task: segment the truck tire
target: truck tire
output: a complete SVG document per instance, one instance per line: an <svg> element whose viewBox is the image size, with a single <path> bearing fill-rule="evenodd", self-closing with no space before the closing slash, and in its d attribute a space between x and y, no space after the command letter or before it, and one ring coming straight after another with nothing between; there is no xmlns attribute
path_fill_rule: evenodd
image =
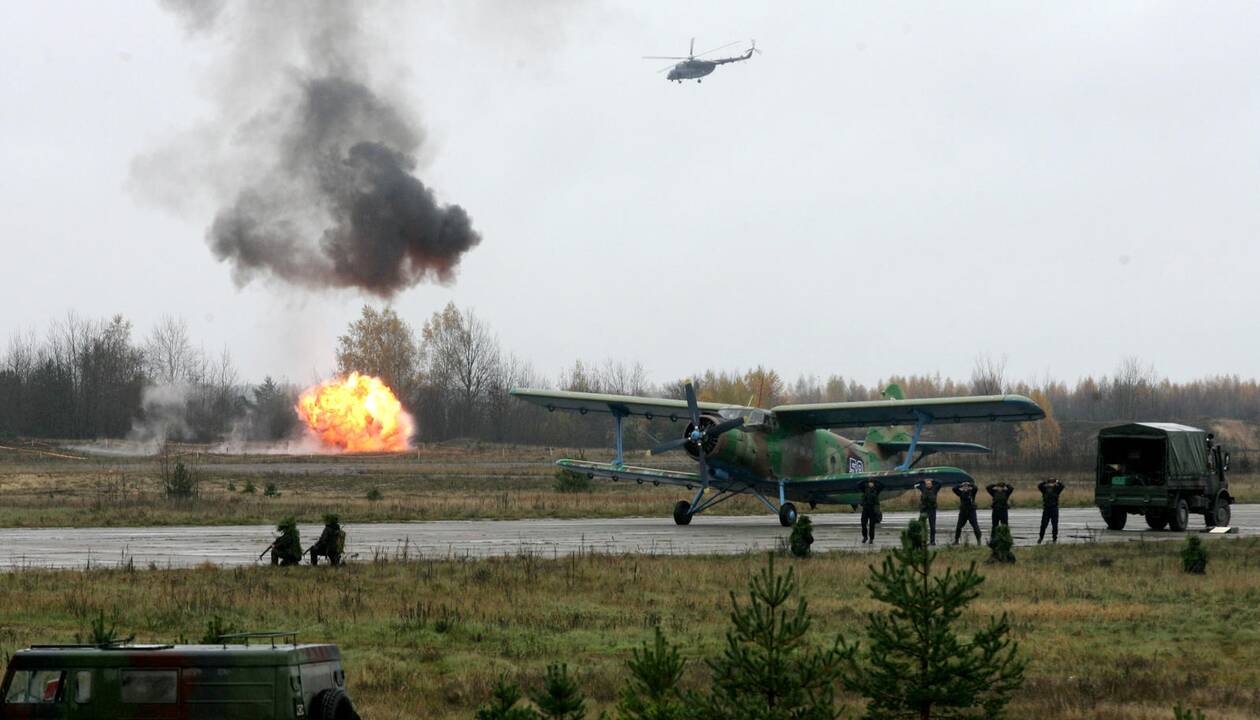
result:
<svg viewBox="0 0 1260 720"><path fill-rule="evenodd" d="M1223 496L1219 496L1209 514L1204 517L1208 518L1209 527L1229 527L1231 520L1231 509L1229 500Z"/></svg>
<svg viewBox="0 0 1260 720"><path fill-rule="evenodd" d="M316 695L312 702L312 720L360 720L360 716L356 712L350 699L343 689L337 688L329 688Z"/></svg>
<svg viewBox="0 0 1260 720"><path fill-rule="evenodd" d="M1146 513L1145 518L1148 526L1151 530L1160 531L1164 530L1167 526L1168 522L1167 514L1163 511L1157 510L1151 510Z"/></svg>
<svg viewBox="0 0 1260 720"><path fill-rule="evenodd" d="M1123 530L1127 521L1127 514L1123 509L1117 508L1112 508L1107 511L1103 511L1103 518L1109 530Z"/></svg>
<svg viewBox="0 0 1260 720"><path fill-rule="evenodd" d="M1169 529L1175 532L1183 532L1187 529L1189 521L1189 507L1187 501L1183 498L1179 498L1175 501L1173 509L1169 515Z"/></svg>

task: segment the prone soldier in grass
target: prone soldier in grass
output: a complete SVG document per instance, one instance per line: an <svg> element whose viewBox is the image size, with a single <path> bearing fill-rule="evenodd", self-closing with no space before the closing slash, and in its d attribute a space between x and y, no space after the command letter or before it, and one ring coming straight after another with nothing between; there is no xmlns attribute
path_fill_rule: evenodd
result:
<svg viewBox="0 0 1260 720"><path fill-rule="evenodd" d="M1009 514L1010 498L1014 488L1011 484L1003 481L985 486L992 499L992 529L996 529L999 524L1009 525Z"/></svg>
<svg viewBox="0 0 1260 720"><path fill-rule="evenodd" d="M913 485L920 492L919 505L920 520L926 520L930 530L930 545L935 545L937 502L937 497L940 487L935 481L929 478Z"/></svg>
<svg viewBox="0 0 1260 720"><path fill-rule="evenodd" d="M328 559L329 563L334 566L340 565L344 549L346 535L339 523L339 518L334 512L323 515L325 525L319 538L309 551L312 565L318 565L320 556Z"/></svg>
<svg viewBox="0 0 1260 720"><path fill-rule="evenodd" d="M271 565L290 566L299 564L303 553L298 530L295 518L291 516L281 520L276 529L280 534L273 542L269 549L271 553Z"/></svg>
<svg viewBox="0 0 1260 720"><path fill-rule="evenodd" d="M1038 489L1042 494L1043 510L1040 525L1038 544L1042 543L1048 525L1052 525L1052 542L1057 543L1057 538L1059 526L1059 497L1064 489L1064 485L1052 476L1038 484Z"/></svg>
<svg viewBox="0 0 1260 720"><path fill-rule="evenodd" d="M972 481L968 480L953 488L953 492L959 497L960 507L955 533L954 544L959 542L963 528L966 524L970 524L975 534L977 545L981 540L981 533L978 523L976 503L977 487Z"/></svg>
<svg viewBox="0 0 1260 720"><path fill-rule="evenodd" d="M876 527L882 520L882 512L880 506L880 493L884 487L875 479L867 479L858 486L862 493L861 505L862 509L861 520L863 543L874 544Z"/></svg>

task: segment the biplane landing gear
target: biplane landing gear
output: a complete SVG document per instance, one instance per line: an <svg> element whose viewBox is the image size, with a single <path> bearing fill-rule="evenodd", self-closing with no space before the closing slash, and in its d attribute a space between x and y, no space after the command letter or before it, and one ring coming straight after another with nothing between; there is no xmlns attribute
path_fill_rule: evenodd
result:
<svg viewBox="0 0 1260 720"><path fill-rule="evenodd" d="M785 527L790 527L794 526L797 520L798 516L797 510L793 503L789 502L782 504L778 512L780 524Z"/></svg>
<svg viewBox="0 0 1260 720"><path fill-rule="evenodd" d="M691 503L685 500L679 500L674 507L673 518L676 524L682 526L688 525L691 521L693 515L691 511Z"/></svg>

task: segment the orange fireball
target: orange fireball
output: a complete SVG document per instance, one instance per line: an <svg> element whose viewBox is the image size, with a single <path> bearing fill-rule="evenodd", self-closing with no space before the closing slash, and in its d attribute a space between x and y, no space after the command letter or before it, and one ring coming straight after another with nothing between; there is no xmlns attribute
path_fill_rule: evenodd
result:
<svg viewBox="0 0 1260 720"><path fill-rule="evenodd" d="M296 408L298 414L311 430L325 445L351 452L403 451L410 449L410 439L414 426L413 419L404 409L392 390L379 378L355 372L344 378L329 380L308 389L300 395Z"/></svg>

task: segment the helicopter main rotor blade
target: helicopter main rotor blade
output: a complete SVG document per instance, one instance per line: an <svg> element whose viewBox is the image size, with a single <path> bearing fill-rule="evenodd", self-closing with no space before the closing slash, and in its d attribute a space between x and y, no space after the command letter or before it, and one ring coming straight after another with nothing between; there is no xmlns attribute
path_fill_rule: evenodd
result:
<svg viewBox="0 0 1260 720"><path fill-rule="evenodd" d="M717 47L694 56L695 57L700 57L732 46L740 43L743 41L734 41L719 47Z"/></svg>
<svg viewBox="0 0 1260 720"><path fill-rule="evenodd" d="M685 60L689 57L675 56L642 56L642 59L664 59L681 60Z"/></svg>

